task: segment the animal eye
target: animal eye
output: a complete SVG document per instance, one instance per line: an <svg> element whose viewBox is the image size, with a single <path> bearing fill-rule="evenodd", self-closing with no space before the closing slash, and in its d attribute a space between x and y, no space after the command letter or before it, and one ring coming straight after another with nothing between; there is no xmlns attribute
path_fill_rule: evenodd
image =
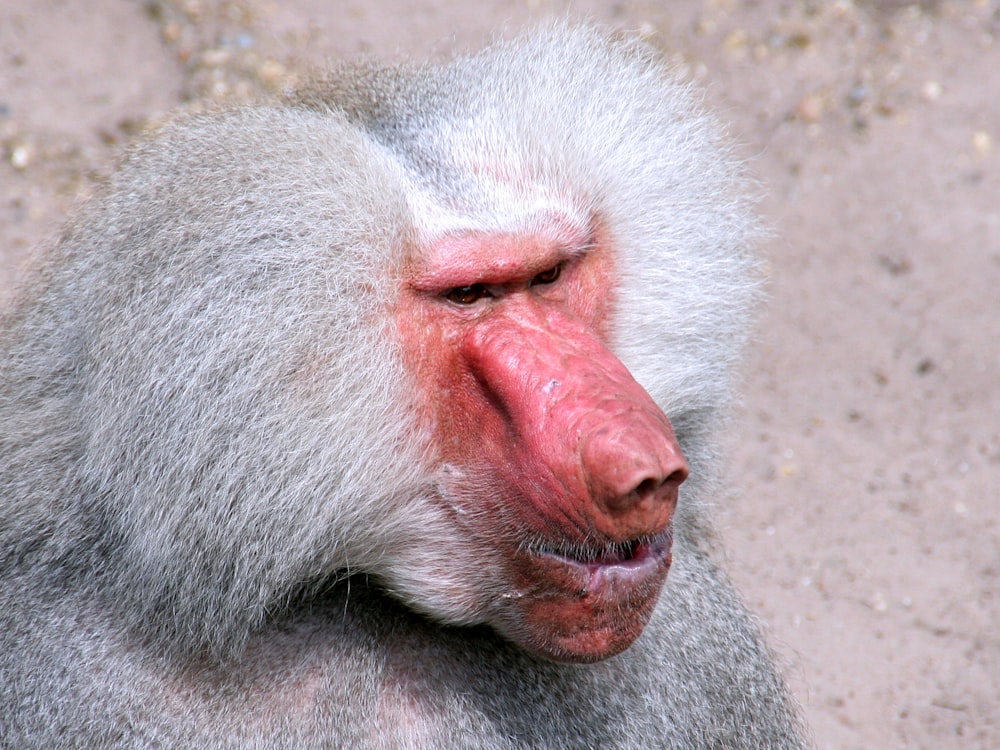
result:
<svg viewBox="0 0 1000 750"><path fill-rule="evenodd" d="M447 300L453 303L461 305L470 305L485 297L493 296L484 284L474 284L468 286L458 287L451 289L444 295Z"/></svg>
<svg viewBox="0 0 1000 750"><path fill-rule="evenodd" d="M559 277L561 273L562 265L558 263L557 265L536 275L532 280L531 285L545 284L550 284L556 281Z"/></svg>

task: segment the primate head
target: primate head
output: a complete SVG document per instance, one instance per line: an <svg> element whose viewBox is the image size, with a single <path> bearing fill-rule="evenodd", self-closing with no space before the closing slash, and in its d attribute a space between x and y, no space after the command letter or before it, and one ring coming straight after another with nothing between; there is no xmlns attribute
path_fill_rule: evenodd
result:
<svg viewBox="0 0 1000 750"><path fill-rule="evenodd" d="M708 434L727 392L727 369L743 335L753 229L736 166L692 95L645 46L558 24L439 67L343 70L283 103L183 119L134 152L109 190L68 235L51 296L76 332L65 339L65 428L73 464L60 482L80 506L104 590L124 619L178 651L237 651L251 632L348 574L362 573L411 607L444 623L489 625L535 655L586 662L619 653L637 639L655 606L671 564L672 541L683 536L710 470Z"/></svg>

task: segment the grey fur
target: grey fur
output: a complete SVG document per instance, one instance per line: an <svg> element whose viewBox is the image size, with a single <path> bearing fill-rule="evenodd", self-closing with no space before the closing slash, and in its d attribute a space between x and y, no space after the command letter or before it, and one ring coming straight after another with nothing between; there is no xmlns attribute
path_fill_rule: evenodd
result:
<svg viewBox="0 0 1000 750"><path fill-rule="evenodd" d="M4 325L0 355L0 746L7 748L802 748L797 720L754 625L709 556L704 513L714 489L712 440L755 291L750 245L755 232L740 170L692 93L640 44L560 23L434 69L345 69L291 101L181 119L132 152L102 197L82 212ZM440 509L436 466L409 409L410 384L395 345L391 312L405 254L456 223L503 230L540 199L600 215L622 253L614 349L671 418L692 468L677 517L674 563L656 613L640 640L621 655L590 665L552 663L529 656L488 627L489 597L500 595L489 555ZM508 170L502 185L477 168L491 165Z"/></svg>

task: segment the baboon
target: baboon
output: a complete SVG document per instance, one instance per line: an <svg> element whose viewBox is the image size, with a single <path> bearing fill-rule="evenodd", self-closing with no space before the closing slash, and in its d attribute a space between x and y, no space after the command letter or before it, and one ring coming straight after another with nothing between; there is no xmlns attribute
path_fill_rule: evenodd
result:
<svg viewBox="0 0 1000 750"><path fill-rule="evenodd" d="M131 151L100 197L84 208L5 319L0 354L0 745L15 748L796 748L805 744L798 720L754 624L715 563L707 509L718 490L714 441L757 288L753 241L758 231L743 169L694 91L642 42L557 22L437 66L350 65L271 103L180 117Z"/></svg>

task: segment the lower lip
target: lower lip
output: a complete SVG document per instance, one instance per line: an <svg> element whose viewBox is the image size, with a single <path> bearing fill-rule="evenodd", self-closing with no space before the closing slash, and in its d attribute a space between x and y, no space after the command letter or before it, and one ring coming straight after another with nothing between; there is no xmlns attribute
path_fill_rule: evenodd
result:
<svg viewBox="0 0 1000 750"><path fill-rule="evenodd" d="M582 597L599 594L608 587L634 587L643 585L662 575L670 567L672 539L669 529L651 541L637 546L630 560L611 563L581 561L552 553L542 553L537 559L549 568L551 577L559 586L575 592Z"/></svg>

